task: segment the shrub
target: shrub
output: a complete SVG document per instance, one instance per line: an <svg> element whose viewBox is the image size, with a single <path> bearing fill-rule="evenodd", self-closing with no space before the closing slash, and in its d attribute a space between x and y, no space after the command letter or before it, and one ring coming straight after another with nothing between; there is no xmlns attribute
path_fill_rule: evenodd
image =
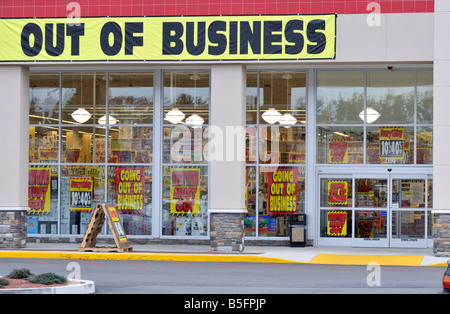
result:
<svg viewBox="0 0 450 314"><path fill-rule="evenodd" d="M30 271L31 270L25 269L14 269L7 277L14 279L25 279L33 275Z"/></svg>
<svg viewBox="0 0 450 314"><path fill-rule="evenodd" d="M9 285L10 282L7 280L3 278L0 278L0 288L5 286Z"/></svg>
<svg viewBox="0 0 450 314"><path fill-rule="evenodd" d="M43 284L47 285L54 284L60 284L68 282L66 281L68 280L64 277L53 273L45 273L37 275L33 275L27 278L28 281L35 283Z"/></svg>

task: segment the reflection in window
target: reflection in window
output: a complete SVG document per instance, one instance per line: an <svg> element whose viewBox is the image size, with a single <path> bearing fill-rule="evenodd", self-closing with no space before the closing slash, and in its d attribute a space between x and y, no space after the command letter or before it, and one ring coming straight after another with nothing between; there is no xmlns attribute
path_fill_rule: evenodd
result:
<svg viewBox="0 0 450 314"><path fill-rule="evenodd" d="M153 73L109 73L109 108L110 114L108 118L111 124L149 124L153 123Z"/></svg>
<svg viewBox="0 0 450 314"><path fill-rule="evenodd" d="M417 122L425 124L433 124L433 71L417 71Z"/></svg>
<svg viewBox="0 0 450 314"><path fill-rule="evenodd" d="M259 90L260 94L259 101L259 123L264 124L274 124L263 118L264 114L271 109L275 110L281 115L277 121L280 124L285 124L290 125L295 124L306 123L306 72L289 72L271 71L269 72L261 72L260 77Z"/></svg>
<svg viewBox="0 0 450 314"><path fill-rule="evenodd" d="M30 87L29 91L30 107L30 124L57 124L59 120L59 73L53 74L30 74Z"/></svg>
<svg viewBox="0 0 450 314"><path fill-rule="evenodd" d="M99 119L106 114L106 73L62 73L62 124L97 124ZM82 116L83 112L86 117L84 120ZM76 110L85 110L81 112Z"/></svg>
<svg viewBox="0 0 450 314"><path fill-rule="evenodd" d="M367 107L375 110L381 115L375 123L414 123L414 99L415 71L385 71L371 70L367 72Z"/></svg>
<svg viewBox="0 0 450 314"><path fill-rule="evenodd" d="M317 162L323 164L432 164L432 132L433 72L429 70L397 70L393 71L379 70L359 71L317 71L317 104L316 119L319 126L317 130ZM339 127L344 123L348 126Z"/></svg>
<svg viewBox="0 0 450 314"><path fill-rule="evenodd" d="M361 124L364 122L359 118L359 114L364 110L364 71L318 71L317 76L317 116L316 114L317 123L329 124L330 123L335 124L354 123Z"/></svg>
<svg viewBox="0 0 450 314"><path fill-rule="evenodd" d="M171 124L177 124L182 122L188 124L199 126L209 123L209 101L210 97L209 84L209 72L166 72L164 75L164 123Z"/></svg>

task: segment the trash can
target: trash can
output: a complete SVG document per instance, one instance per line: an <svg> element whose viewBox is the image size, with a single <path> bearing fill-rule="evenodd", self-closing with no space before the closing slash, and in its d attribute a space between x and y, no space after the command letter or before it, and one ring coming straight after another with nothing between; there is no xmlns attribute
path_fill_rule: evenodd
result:
<svg viewBox="0 0 450 314"><path fill-rule="evenodd" d="M290 230L290 246L293 247L305 247L306 245L306 214L291 214L290 217L290 222L289 226Z"/></svg>

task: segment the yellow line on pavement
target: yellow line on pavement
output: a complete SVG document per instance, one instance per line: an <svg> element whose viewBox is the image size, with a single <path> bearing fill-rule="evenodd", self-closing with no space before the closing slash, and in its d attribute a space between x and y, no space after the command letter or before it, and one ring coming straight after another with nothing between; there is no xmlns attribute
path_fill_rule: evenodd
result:
<svg viewBox="0 0 450 314"><path fill-rule="evenodd" d="M424 256L415 256L381 255L352 255L330 254L317 254L309 263L316 264L327 264L350 265L367 265L370 263L376 263L380 265L401 266L419 266Z"/></svg>
<svg viewBox="0 0 450 314"><path fill-rule="evenodd" d="M0 254L0 258L13 258L58 259L86 259L109 260L147 260L160 261L169 260L173 261L210 262L214 262L218 261L225 262L238 262L291 263L296 263L292 261L279 258L275 258L255 255L212 254L188 254L182 253L178 254L168 253L170 254L160 253L108 253L86 252L61 252L11 251L2 251Z"/></svg>

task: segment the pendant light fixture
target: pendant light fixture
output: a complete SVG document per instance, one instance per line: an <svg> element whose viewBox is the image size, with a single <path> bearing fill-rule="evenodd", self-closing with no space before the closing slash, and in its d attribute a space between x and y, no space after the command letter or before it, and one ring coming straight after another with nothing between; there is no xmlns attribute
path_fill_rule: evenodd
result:
<svg viewBox="0 0 450 314"><path fill-rule="evenodd" d="M184 118L185 114L176 108L172 108L165 116L165 120L167 120L171 123L173 124L177 124L181 122ZM170 75L170 84L171 88L170 89L171 93L170 98L172 104L173 102L173 89L177 87L174 86L173 72L171 72Z"/></svg>
<svg viewBox="0 0 450 314"><path fill-rule="evenodd" d="M174 108L166 114L165 119L172 123L173 124L177 124L181 122L184 119L185 115L185 114L176 108Z"/></svg>
<svg viewBox="0 0 450 314"><path fill-rule="evenodd" d="M81 74L80 87L81 94L80 97L80 108L73 112L71 115L74 120L79 123L84 123L88 121L91 117L91 115L88 111L83 108L83 74Z"/></svg>
<svg viewBox="0 0 450 314"><path fill-rule="evenodd" d="M360 112L359 117L364 121L366 115L366 122L370 124L375 122L380 116L380 114L375 110L371 107L367 107L367 109Z"/></svg>
<svg viewBox="0 0 450 314"><path fill-rule="evenodd" d="M196 87L196 81L201 78L200 77L197 73L192 73L194 74L190 76L190 79L194 81L194 114L193 114L188 118L186 119L186 123L188 124L192 124L193 126L193 128L197 128L201 127L204 122L204 119L198 115L195 111L196 105L197 107Z"/></svg>
<svg viewBox="0 0 450 314"><path fill-rule="evenodd" d="M115 117L109 116L108 119L109 120L108 123L109 125L113 125L117 123L117 119L113 118ZM105 115L101 117L98 121L99 124L104 125L106 124L106 115Z"/></svg>
<svg viewBox="0 0 450 314"><path fill-rule="evenodd" d="M283 125L296 124L297 120L297 119L288 112L287 112L280 118L278 122ZM289 105L289 79L293 78L292 77L292 75L287 73L283 75L283 78L286 79L287 90L286 93L287 111L289 111L290 110Z"/></svg>
<svg viewBox="0 0 450 314"><path fill-rule="evenodd" d="M263 112L262 117L267 123L272 124L277 123L281 117L281 115L276 109L272 107L264 113ZM273 73L271 73L271 107L273 104Z"/></svg>
<svg viewBox="0 0 450 314"><path fill-rule="evenodd" d="M79 108L78 110L74 111L71 115L74 120L79 123L84 123L90 119L91 115L88 111L83 108Z"/></svg>

